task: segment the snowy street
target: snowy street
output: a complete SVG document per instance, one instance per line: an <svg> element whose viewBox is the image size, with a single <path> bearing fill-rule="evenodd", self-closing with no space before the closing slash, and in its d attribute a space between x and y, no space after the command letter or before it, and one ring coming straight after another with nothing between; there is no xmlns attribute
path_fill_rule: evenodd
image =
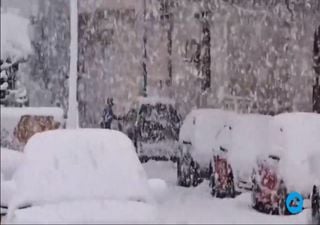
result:
<svg viewBox="0 0 320 225"><path fill-rule="evenodd" d="M222 199L212 198L207 182L202 183L201 185L195 188L187 188L176 186L176 169L174 164L169 162L160 162L150 161L143 165L150 179L151 178L159 178L163 179L167 182L168 188L167 192L159 204L161 217L164 223L177 223L181 224L210 223L235 224L233 223L250 224L259 224L263 223L268 224L308 224L308 221L310 210L305 210L300 214L293 216L279 216L267 215L257 212L250 208L250 193L242 194L234 199Z"/></svg>

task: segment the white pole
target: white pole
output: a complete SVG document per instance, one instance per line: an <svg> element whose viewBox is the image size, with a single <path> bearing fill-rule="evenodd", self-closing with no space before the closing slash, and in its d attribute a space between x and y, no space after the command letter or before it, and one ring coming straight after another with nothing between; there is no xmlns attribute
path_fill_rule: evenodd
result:
<svg viewBox="0 0 320 225"><path fill-rule="evenodd" d="M78 128L79 124L78 115L77 92L77 70L78 48L78 9L77 0L70 0L70 30L71 34L70 49L70 64L69 87L69 94L68 109L67 128Z"/></svg>

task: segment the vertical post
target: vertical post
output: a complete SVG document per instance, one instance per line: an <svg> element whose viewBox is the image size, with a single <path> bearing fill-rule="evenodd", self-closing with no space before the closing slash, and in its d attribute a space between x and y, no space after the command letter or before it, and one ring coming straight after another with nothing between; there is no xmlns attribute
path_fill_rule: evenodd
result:
<svg viewBox="0 0 320 225"><path fill-rule="evenodd" d="M71 36L70 45L70 64L69 87L69 91L68 108L67 127L70 128L78 128L79 124L78 112L77 93L77 70L78 48L78 4L77 0L70 0L70 32Z"/></svg>
<svg viewBox="0 0 320 225"><path fill-rule="evenodd" d="M146 48L147 42L146 25L146 0L143 0L143 58L142 62L143 76L143 96L146 97L147 95L147 68L146 64L147 60L147 52Z"/></svg>
<svg viewBox="0 0 320 225"><path fill-rule="evenodd" d="M160 10L161 12L160 19L164 26L166 31L167 39L167 55L168 59L167 60L168 76L167 83L166 81L167 86L171 86L172 82L172 41L173 21L173 14L171 10L172 6L172 0L161 0L160 3L161 7Z"/></svg>
<svg viewBox="0 0 320 225"><path fill-rule="evenodd" d="M203 79L202 78L201 87L202 91L206 91L210 87L211 81L211 54L210 50L211 46L210 26L209 22L209 18L208 18L210 14L209 10L205 8L201 13L201 23L202 29L201 48L202 48L201 55L202 66L201 67L201 71Z"/></svg>
<svg viewBox="0 0 320 225"><path fill-rule="evenodd" d="M319 27L315 29L314 37L313 56L314 65L315 75L316 76L315 83L313 87L313 97L312 95L313 111L319 113L320 113L320 85L319 81L320 77L320 24Z"/></svg>

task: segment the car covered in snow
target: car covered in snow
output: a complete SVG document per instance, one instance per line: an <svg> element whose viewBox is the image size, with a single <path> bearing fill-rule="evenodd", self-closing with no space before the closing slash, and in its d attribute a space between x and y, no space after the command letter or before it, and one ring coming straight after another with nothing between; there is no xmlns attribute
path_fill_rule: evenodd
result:
<svg viewBox="0 0 320 225"><path fill-rule="evenodd" d="M239 192L246 190L251 190L252 186L251 179L251 174L252 170L255 166L257 156L264 152L267 147L268 141L268 125L271 117L257 114L238 114L233 116L223 128L218 132L216 140L217 144L213 151L212 169L210 176L212 195L219 197L234 197Z"/></svg>
<svg viewBox="0 0 320 225"><path fill-rule="evenodd" d="M52 223L79 223L150 223L155 221L157 217L155 202L152 194L152 190L147 179L146 174L137 156L133 145L130 139L119 131L99 129L77 129L73 130L53 130L35 134L28 142L25 148L25 160L14 175L13 180L16 186L15 197L10 200L8 207L8 213L5 219L5 223L31 223L35 224Z"/></svg>
<svg viewBox="0 0 320 225"><path fill-rule="evenodd" d="M286 194L293 191L301 193L306 199L309 194L309 191L315 181L319 180L320 174L320 115L313 113L285 113L274 116L270 122L269 127L268 150L267 148L268 157L263 157L258 160L257 169L254 173L253 203L254 207L263 212L278 214L289 214L284 203L286 198Z"/></svg>
<svg viewBox="0 0 320 225"><path fill-rule="evenodd" d="M142 97L138 99L135 108L130 110L124 119L123 131L132 139L136 146L136 149L140 159L144 162L150 159L161 160L175 160L178 149L178 137L181 124L181 118L174 106L175 104L172 99L160 97Z"/></svg>
<svg viewBox="0 0 320 225"><path fill-rule="evenodd" d="M1 199L0 197L1 218L5 215L7 211L8 203L12 194L12 190L14 189L14 184L11 180L15 172L21 164L22 163L24 158L24 154L21 152L14 150L3 148L2 147L0 151L1 157L0 156L1 161L0 166L1 164Z"/></svg>
<svg viewBox="0 0 320 225"><path fill-rule="evenodd" d="M314 185L312 189L311 202L311 206L312 214L311 212L312 218L313 225L314 224L320 224L320 195L319 191L320 185L319 187L315 185Z"/></svg>
<svg viewBox="0 0 320 225"><path fill-rule="evenodd" d="M177 176L178 184L184 186L196 186L205 178L209 179L210 173L210 166L214 148L218 147L217 137L226 124L236 115L234 113L225 111L218 109L197 109L191 111L186 117L181 127L179 137L179 154L177 166Z"/></svg>

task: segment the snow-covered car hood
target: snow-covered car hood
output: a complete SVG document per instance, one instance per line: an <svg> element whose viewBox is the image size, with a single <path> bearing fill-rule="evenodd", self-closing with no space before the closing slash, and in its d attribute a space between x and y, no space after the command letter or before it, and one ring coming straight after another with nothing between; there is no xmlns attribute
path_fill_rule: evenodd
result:
<svg viewBox="0 0 320 225"><path fill-rule="evenodd" d="M0 152L1 158L0 156L1 166L1 174L3 175L2 179L7 180L11 179L13 175L22 162L24 157L24 154L18 151L13 150L1 147Z"/></svg>
<svg viewBox="0 0 320 225"><path fill-rule="evenodd" d="M11 218L7 218L6 223L15 224L86 224L125 223L156 223L157 217L155 206L143 202L131 201L103 200L84 200L82 201L61 202L54 204L48 204L39 206L35 206L15 211Z"/></svg>

